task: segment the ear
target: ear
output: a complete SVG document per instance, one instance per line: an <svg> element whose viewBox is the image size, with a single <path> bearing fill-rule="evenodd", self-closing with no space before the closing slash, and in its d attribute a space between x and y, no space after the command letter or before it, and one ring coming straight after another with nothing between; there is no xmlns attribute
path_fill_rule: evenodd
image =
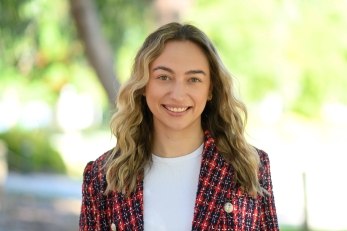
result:
<svg viewBox="0 0 347 231"><path fill-rule="evenodd" d="M214 85L210 84L209 91L209 95L212 94L213 90L213 86Z"/></svg>
<svg viewBox="0 0 347 231"><path fill-rule="evenodd" d="M211 88L209 88L207 101L211 101L213 96L213 88L211 84L210 87Z"/></svg>

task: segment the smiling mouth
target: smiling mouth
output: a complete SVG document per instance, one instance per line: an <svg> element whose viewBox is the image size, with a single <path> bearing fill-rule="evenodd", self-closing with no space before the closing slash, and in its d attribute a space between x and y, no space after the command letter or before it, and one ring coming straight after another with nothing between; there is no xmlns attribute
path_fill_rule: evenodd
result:
<svg viewBox="0 0 347 231"><path fill-rule="evenodd" d="M191 107L172 107L164 106L166 109L172 112L177 112L175 113L182 112L183 112L189 109Z"/></svg>

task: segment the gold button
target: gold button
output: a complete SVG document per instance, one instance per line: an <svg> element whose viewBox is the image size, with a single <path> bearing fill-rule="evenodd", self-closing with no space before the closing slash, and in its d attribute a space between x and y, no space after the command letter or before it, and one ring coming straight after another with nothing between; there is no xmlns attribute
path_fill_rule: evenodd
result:
<svg viewBox="0 0 347 231"><path fill-rule="evenodd" d="M116 231L116 227L114 223L112 223L111 226L112 231Z"/></svg>
<svg viewBox="0 0 347 231"><path fill-rule="evenodd" d="M230 213L231 213L233 209L233 205L229 202L226 202L224 206L224 208L225 212Z"/></svg>

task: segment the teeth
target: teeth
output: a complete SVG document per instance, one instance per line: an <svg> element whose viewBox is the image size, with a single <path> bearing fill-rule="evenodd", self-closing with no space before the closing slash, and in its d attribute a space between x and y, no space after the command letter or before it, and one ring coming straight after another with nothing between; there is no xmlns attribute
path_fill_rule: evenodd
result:
<svg viewBox="0 0 347 231"><path fill-rule="evenodd" d="M182 112L188 109L188 107L180 108L178 108L174 107L176 108L172 107L166 107L167 109L173 112Z"/></svg>

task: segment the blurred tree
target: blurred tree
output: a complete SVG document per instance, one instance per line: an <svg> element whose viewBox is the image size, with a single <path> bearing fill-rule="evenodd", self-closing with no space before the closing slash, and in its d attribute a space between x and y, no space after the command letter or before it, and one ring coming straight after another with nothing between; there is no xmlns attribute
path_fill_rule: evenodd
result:
<svg viewBox="0 0 347 231"><path fill-rule="evenodd" d="M95 104L105 105L102 86L85 60L83 47L77 38L76 29L70 18L68 1L22 0L14 1L0 1L0 82L0 105L6 97L16 101L18 105L18 113L23 112L24 106L35 100L48 102L54 111L56 102L64 85L69 84L75 85L79 93L87 92L92 97ZM34 148L42 146L39 141L45 141L47 146L50 146L48 139L56 127L49 127L46 132L46 139L39 139L35 123L24 129L35 130L27 132L22 129L15 129L16 135L20 141L16 143L11 143L9 160L16 156L21 155L19 145L24 142L24 136L33 138L30 142ZM123 25L121 20L128 21L126 17L131 18L143 15L131 12L132 8L128 5L129 9L124 14L122 6L116 6L122 16L115 25L112 18L104 21L110 28L117 24ZM123 30L112 42L112 49L108 52L115 54L124 41L128 40ZM32 156L37 164L45 165L45 156L49 155L56 159L56 154L51 147L45 152ZM18 118L17 128L22 126L21 120L26 114L11 115ZM136 20L130 20L124 28L130 30L132 28L128 25L142 20L136 17ZM104 0L105 4L118 3L122 1L110 1ZM1 129L2 121L0 121L0 133L6 131ZM136 25L142 32L143 25ZM10 131L1 135L7 136ZM101 26L104 33L106 27ZM113 8L108 5L105 9ZM97 6L101 9L104 5ZM137 13L143 13L139 9ZM48 125L53 125L52 121Z"/></svg>
<svg viewBox="0 0 347 231"><path fill-rule="evenodd" d="M97 13L94 4L93 0L69 0L71 8L71 12L75 22L78 31L85 45L86 54L91 64L95 70L108 96L109 102L113 102L116 98L116 94L120 86L118 78L116 76L113 65L113 56L111 48L102 36L100 24L98 20Z"/></svg>
<svg viewBox="0 0 347 231"><path fill-rule="evenodd" d="M126 43L133 42L145 34L145 31L153 21L145 20L152 8L150 0L141 1L107 0L96 1L96 7L93 0L79 1L62 1L58 2L38 0L0 1L0 31L2 35L0 39L1 59L0 65L2 74L0 78L7 86L6 82L10 82L12 86L16 85L31 86L30 92L26 91L25 98L32 94L43 95L51 99L51 103L55 102L62 86L69 82L77 83L78 88L91 80L79 76L85 75L89 76L93 73L84 73L75 65L85 66L84 51L78 39L76 28L82 39L87 56L106 92L110 102L114 101L119 83L115 70L119 67L117 61L119 50ZM70 8L77 27L72 24L68 8ZM33 92L35 85L41 88ZM94 89L101 89L95 85Z"/></svg>
<svg viewBox="0 0 347 231"><path fill-rule="evenodd" d="M74 81L75 76L71 75L74 65L78 62L82 62L80 45L73 40L74 34L73 28L69 25L69 19L66 15L66 4L63 2L48 2L40 0L18 0L13 1L1 1L0 12L1 22L0 29L1 34L0 43L0 75L1 82L0 89L3 93L7 88L14 88L19 93L21 104L31 100L43 100L53 105L59 94L61 87L69 81Z"/></svg>
<svg viewBox="0 0 347 231"><path fill-rule="evenodd" d="M117 54L120 47L124 44L124 40L127 39L127 33L135 29L139 29L137 25L146 25L146 23L152 24L155 22L159 26L172 21L180 21L180 17L183 11L187 9L192 0L177 0L173 1L159 0L134 1L116 0L102 0L98 1L88 0L69 0L72 15L75 21L76 26L81 38L84 43L87 57L93 67L96 71L97 75L106 91L110 102L113 102L115 98L120 85L118 78L114 70L114 60L113 53ZM115 52L112 52L111 47L104 38L103 30L107 38L113 44L112 48ZM145 18L150 15L155 15L146 21ZM100 16L102 24L98 21ZM141 33L143 34L146 32L142 30Z"/></svg>
<svg viewBox="0 0 347 231"><path fill-rule="evenodd" d="M107 93L110 102L114 102L120 85L120 82L115 70L117 66L115 57L127 38L127 33L132 30L145 21L146 10L151 2L150 0L142 1L106 0L97 1L89 0L69 0L72 15L74 19L76 27L83 42L88 59L95 70L99 79ZM147 27L139 27L143 28L141 32ZM110 41L111 45L107 42Z"/></svg>
<svg viewBox="0 0 347 231"><path fill-rule="evenodd" d="M104 109L113 102L116 92L116 81L123 82L129 75L131 64L136 51L147 34L158 26L171 21L191 21L204 30L214 41L226 65L241 83L243 96L248 103L260 103L270 94L275 94L283 100L285 110L311 118L318 118L323 104L337 102L347 105L347 83L345 75L347 71L347 12L346 1L337 0L327 1L294 1L288 0L274 1L256 0L234 1L222 0L218 1L200 0L146 0L142 1L130 0L74 0L66 1L26 0L3 1L0 4L0 104L5 97L15 99L21 108L32 101L42 101L54 108L62 88L67 84L75 85L78 93L88 93L97 105L101 105ZM93 68L87 63L86 53L89 61ZM11 103L12 108L17 106Z"/></svg>
<svg viewBox="0 0 347 231"><path fill-rule="evenodd" d="M267 94L276 92L283 98L285 108L309 117L317 116L323 103L337 101L347 104L345 74L347 70L347 33L345 29L347 23L346 2L338 0L330 1L311 1L305 2L285 0L281 1L232 1L222 0L217 3L205 0L193 1L153 0L137 1L133 0L61 1L27 0L14 0L12 1L0 1L0 65L1 93L9 86L21 92L20 98L23 102L34 99L44 100L53 105L59 94L61 88L67 83L74 83L79 90L93 94L96 101L101 104L105 104L99 95L105 87L109 99L113 102L116 81L122 82L129 74L132 57L146 34L157 26L170 21L193 21L207 33L216 44L227 66L238 78L242 86L243 95L249 102L258 102L264 99ZM98 76L96 77L84 58L84 50L93 65ZM82 19L87 19L90 13L95 23L82 24ZM77 29L71 21L69 7L76 20ZM85 44L78 41L77 30ZM86 33L88 29L94 33Z"/></svg>

